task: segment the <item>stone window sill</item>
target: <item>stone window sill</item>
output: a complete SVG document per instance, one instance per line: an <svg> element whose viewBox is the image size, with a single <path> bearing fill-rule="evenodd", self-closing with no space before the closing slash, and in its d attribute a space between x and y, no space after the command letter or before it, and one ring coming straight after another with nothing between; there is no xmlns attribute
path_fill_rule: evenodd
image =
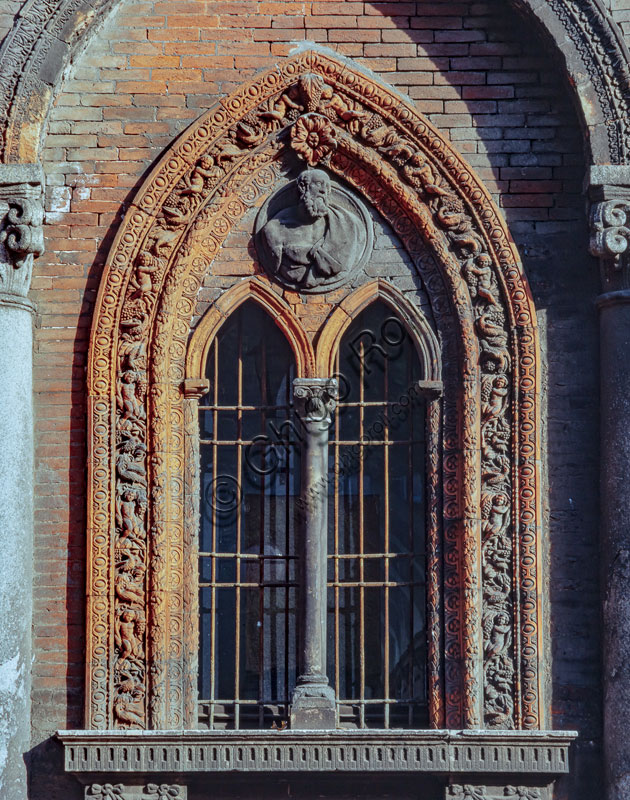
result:
<svg viewBox="0 0 630 800"><path fill-rule="evenodd" d="M262 773L328 772L369 773L395 772L470 775L516 775L559 776L569 770L568 750L577 733L572 731L418 730L370 730L295 731L240 730L236 731L113 731L59 730L55 736L63 744L65 771L76 775L105 773L113 779L122 779L131 773L154 774L232 773L237 772Z"/></svg>

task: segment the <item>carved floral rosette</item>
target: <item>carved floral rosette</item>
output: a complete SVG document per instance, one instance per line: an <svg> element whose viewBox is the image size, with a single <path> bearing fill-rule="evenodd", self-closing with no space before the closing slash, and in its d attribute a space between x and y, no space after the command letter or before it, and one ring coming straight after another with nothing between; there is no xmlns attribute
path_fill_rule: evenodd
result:
<svg viewBox="0 0 630 800"><path fill-rule="evenodd" d="M251 208L262 202L293 163L304 157L340 176L390 223L414 261L430 296L444 356L444 400L430 405L430 561L443 576L430 585L430 704L432 724L438 727L541 727L538 539L539 535L537 331L531 296L506 227L482 185L444 138L396 93L360 71L316 51L304 51L246 84L207 112L174 143L140 189L115 240L102 281L92 333L89 366L90 424L88 671L87 726L92 727L193 727L196 633L189 623L195 577L190 528L194 521L194 482L187 473L186 431L193 426L183 395L187 343L198 289L227 235ZM321 143L293 131L306 114L326 134ZM305 361L302 377L321 377L310 361Z"/></svg>

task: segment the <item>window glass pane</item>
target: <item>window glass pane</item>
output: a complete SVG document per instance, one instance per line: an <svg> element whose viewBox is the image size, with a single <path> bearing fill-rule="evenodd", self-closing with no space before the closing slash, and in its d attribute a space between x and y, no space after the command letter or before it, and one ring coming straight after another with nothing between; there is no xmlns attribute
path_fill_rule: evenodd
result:
<svg viewBox="0 0 630 800"><path fill-rule="evenodd" d="M223 324L211 348L206 369L211 389L200 403L200 595L201 621L199 663L200 723L209 727L228 728L270 727L273 722L286 718L289 693L296 681L297 612L296 599L296 518L300 484L299 436L292 417L293 358L289 345L271 318L255 303L245 303Z"/></svg>
<svg viewBox="0 0 630 800"><path fill-rule="evenodd" d="M337 366L345 390L337 408L330 439L329 554L329 611L328 652L329 676L336 686L340 724L346 727L421 727L427 725L425 571L425 406L412 387L424 374L412 340L398 318L384 303L374 303L356 319L342 339Z"/></svg>

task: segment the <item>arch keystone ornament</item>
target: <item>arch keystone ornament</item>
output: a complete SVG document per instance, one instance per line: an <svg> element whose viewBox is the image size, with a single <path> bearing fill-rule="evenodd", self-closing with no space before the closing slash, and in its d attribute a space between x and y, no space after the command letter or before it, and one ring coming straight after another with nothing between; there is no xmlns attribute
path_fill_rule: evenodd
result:
<svg viewBox="0 0 630 800"><path fill-rule="evenodd" d="M272 70L260 74L214 106L173 143L138 192L113 243L101 283L91 337L89 365L89 541L86 723L95 729L195 728L197 627L195 555L197 529L193 394L185 390L204 377L201 356L188 341L201 281L213 287L216 299L208 313L207 332L217 329L237 289L213 278L213 264L232 228L296 173L314 165L379 211L400 238L430 299L440 350L443 397L431 403L435 446L428 455L435 477L430 512L437 539L431 553L429 695L431 726L443 728L541 729L547 719L541 687L543 658L541 633L539 380L536 320L531 295L507 228L482 184L443 136L395 91L347 63L313 50L298 52ZM269 308L297 351L298 377L328 378L326 357L315 346L319 332L302 331L299 319L286 309L282 286L262 275L239 284L237 305L250 294ZM383 275L379 291L395 306L396 300ZM334 314L352 313L341 298Z"/></svg>

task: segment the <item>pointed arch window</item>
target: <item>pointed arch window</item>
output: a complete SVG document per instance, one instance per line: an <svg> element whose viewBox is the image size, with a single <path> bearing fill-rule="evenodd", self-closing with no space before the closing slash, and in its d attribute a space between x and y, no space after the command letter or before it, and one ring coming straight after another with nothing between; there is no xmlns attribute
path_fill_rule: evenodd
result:
<svg viewBox="0 0 630 800"><path fill-rule="evenodd" d="M199 404L200 507L199 548L199 722L204 728L267 728L288 718L293 693L302 680L300 648L305 646L305 579L313 564L304 564L306 544L303 457L307 449L308 426L295 410L293 394L298 360L282 330L258 303L249 299L231 312L205 350L205 376L210 388ZM429 722L427 699L425 393L428 354L413 339L399 314L378 298L357 315L343 334L329 344L329 362L339 384L339 397L327 432L328 474L323 483L328 509L324 524L327 552L321 571L326 580L327 634L321 665L335 693L334 724L342 728L426 727Z"/></svg>
<svg viewBox="0 0 630 800"><path fill-rule="evenodd" d="M387 305L378 299L358 315L344 334L336 354L336 371L341 383L340 397L331 432L328 566L329 608L328 644L329 672L336 688L340 726L422 728L428 725L427 699L426 552L425 401L418 384L425 378L422 364L412 340L400 317Z"/></svg>
<svg viewBox="0 0 630 800"><path fill-rule="evenodd" d="M295 375L295 361L287 340L266 311L253 301L247 301L233 312L214 338L205 364L210 389L199 404L200 466L199 598L200 602L199 707L201 724L213 728L270 728L272 721L285 717L291 686L295 685L297 621L296 576L296 502L300 492L299 448L295 438L284 437L282 447L267 448L263 432L274 429L282 436L292 415L292 382Z"/></svg>

